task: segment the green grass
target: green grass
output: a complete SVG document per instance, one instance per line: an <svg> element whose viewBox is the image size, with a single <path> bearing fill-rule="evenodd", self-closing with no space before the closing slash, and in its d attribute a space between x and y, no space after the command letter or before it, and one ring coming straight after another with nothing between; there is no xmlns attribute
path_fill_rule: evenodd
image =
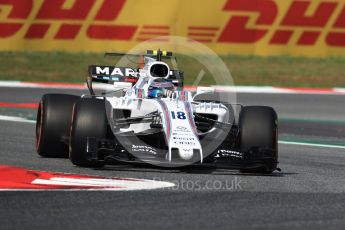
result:
<svg viewBox="0 0 345 230"><path fill-rule="evenodd" d="M295 87L345 87L345 58L341 57L323 58L297 58L284 56L272 57L236 56L221 56L222 59L230 71L236 85L265 85ZM0 80L42 81L55 82L83 82L86 76L87 66L91 64L110 65L115 64L117 60L115 59L104 58L102 53L79 53L57 52L0 52ZM186 84L192 84L201 69L206 69L192 58L184 56L178 56L179 67L185 71L186 80ZM215 82L210 76L209 72L205 70L205 75L199 84L205 85L214 84Z"/></svg>

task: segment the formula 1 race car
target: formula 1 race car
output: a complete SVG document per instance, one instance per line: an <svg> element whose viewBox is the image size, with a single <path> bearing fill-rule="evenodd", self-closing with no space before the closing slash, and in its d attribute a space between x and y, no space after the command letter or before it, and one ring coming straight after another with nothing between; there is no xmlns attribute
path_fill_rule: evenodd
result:
<svg viewBox="0 0 345 230"><path fill-rule="evenodd" d="M167 167L179 167L189 165L201 165L235 169L245 172L256 173L270 173L278 169L277 115L273 108L264 106L245 106L221 100L220 94L210 87L199 87L196 91L185 91L183 86L184 72L172 69L167 61L176 59L171 52L157 50L153 51L148 50L146 54L130 54L106 53L107 56L117 56L126 55L140 57L139 68L90 65L86 82L91 94L79 96L63 94L47 94L43 96L38 108L36 128L36 147L38 154L44 157L69 157L73 164L83 167L101 167L108 163L115 164L123 163L128 164L150 164ZM99 94L95 92L95 83L110 86L112 90Z"/></svg>

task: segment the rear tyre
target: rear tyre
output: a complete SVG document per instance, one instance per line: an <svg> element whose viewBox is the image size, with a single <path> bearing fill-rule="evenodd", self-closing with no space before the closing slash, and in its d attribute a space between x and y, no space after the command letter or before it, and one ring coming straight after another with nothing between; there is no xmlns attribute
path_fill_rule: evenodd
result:
<svg viewBox="0 0 345 230"><path fill-rule="evenodd" d="M278 131L277 122L277 115L274 109L270 107L262 106L248 106L243 108L240 114L239 124L240 132L240 148L242 152L246 153L254 148L265 149L272 150L268 152L269 156L265 155L265 157L271 158L271 160L265 161L265 166L241 170L242 172L259 173L271 173L275 170L277 166L278 154L278 140L277 135Z"/></svg>
<svg viewBox="0 0 345 230"><path fill-rule="evenodd" d="M68 145L62 141L66 138L66 143L69 136L70 125L72 110L74 104L79 98L78 96L62 94L45 94L42 98L39 104L37 115L36 124L36 148L37 152L40 156L47 157L68 157Z"/></svg>
<svg viewBox="0 0 345 230"><path fill-rule="evenodd" d="M102 167L105 163L94 161L89 161L87 158L86 153L87 137L94 138L106 138L108 125L105 108L105 101L100 99L90 98L82 98L76 102L73 111L71 127L70 140L70 146L69 157L72 163L78 166L83 167Z"/></svg>

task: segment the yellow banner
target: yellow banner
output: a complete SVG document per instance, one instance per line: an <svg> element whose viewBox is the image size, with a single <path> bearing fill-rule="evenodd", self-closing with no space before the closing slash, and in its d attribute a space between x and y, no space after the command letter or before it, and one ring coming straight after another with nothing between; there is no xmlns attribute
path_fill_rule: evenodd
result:
<svg viewBox="0 0 345 230"><path fill-rule="evenodd" d="M41 51L56 50L79 51L127 51L142 41L163 36L182 36L201 42L220 54L265 55L322 56L345 56L345 0L171 0L167 1L163 0L0 0L0 50L34 50ZM160 43L168 42L169 37L155 39Z"/></svg>

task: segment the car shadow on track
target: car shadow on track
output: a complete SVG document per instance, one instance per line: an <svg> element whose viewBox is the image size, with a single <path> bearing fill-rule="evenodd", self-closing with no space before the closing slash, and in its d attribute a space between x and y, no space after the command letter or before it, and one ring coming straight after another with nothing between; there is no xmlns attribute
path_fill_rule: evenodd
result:
<svg viewBox="0 0 345 230"><path fill-rule="evenodd" d="M192 166L177 168L167 168L150 165L120 165L108 165L102 168L94 170L107 171L112 171L135 172L147 172L151 173L170 174L194 174L221 175L244 176L277 177L281 177L299 174L292 172L274 172L271 174L249 173L243 173L237 170L212 167L198 166Z"/></svg>

